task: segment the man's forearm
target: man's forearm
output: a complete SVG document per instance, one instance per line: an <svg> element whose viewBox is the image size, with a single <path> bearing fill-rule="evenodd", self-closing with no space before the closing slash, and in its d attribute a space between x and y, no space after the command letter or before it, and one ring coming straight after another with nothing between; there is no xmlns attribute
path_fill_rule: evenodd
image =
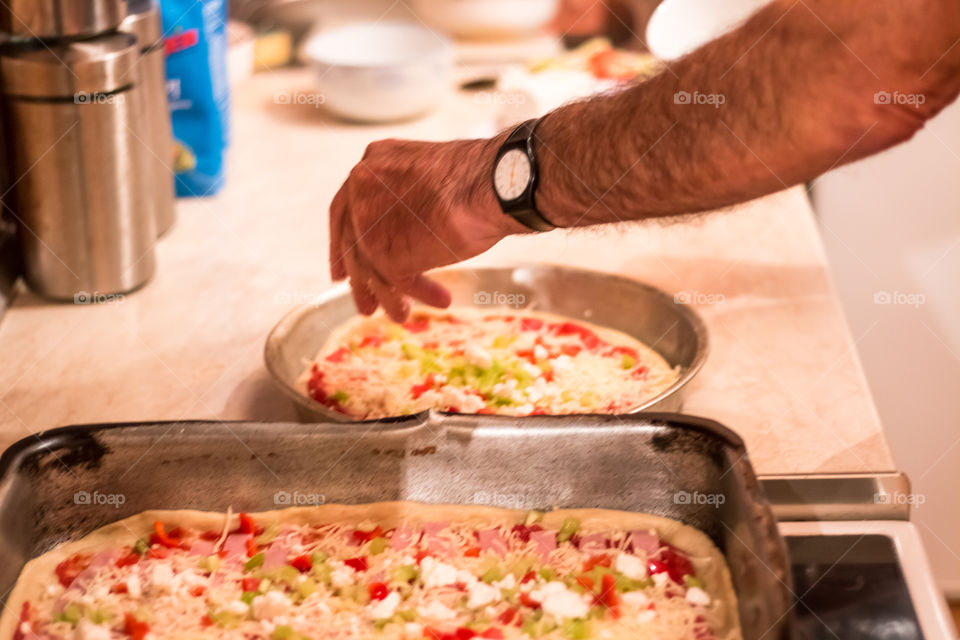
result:
<svg viewBox="0 0 960 640"><path fill-rule="evenodd" d="M809 180L827 170L908 139L926 120L955 98L960 87L960 3L955 0L779 0L758 13L742 27L672 64L655 78L613 95L568 105L548 115L538 131L541 179L537 194L539 207L547 218L563 227L696 212L723 207Z"/></svg>

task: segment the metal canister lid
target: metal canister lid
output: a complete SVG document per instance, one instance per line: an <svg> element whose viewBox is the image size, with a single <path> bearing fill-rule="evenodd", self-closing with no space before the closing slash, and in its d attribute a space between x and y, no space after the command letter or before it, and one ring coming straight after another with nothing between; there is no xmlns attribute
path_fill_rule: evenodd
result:
<svg viewBox="0 0 960 640"><path fill-rule="evenodd" d="M54 38L91 36L117 28L127 13L125 0L6 0L0 3L0 32L19 37L30 38Z"/></svg>
<svg viewBox="0 0 960 640"><path fill-rule="evenodd" d="M0 53L0 80L4 95L37 98L65 98L78 94L115 92L135 84L138 78L136 67L140 53L135 36L125 33L113 33L95 38L60 44L33 42L5 46Z"/></svg>
<svg viewBox="0 0 960 640"><path fill-rule="evenodd" d="M137 36L141 50L146 52L161 43L163 33L160 10L157 4L152 0L128 0L128 14L118 28L122 31Z"/></svg>

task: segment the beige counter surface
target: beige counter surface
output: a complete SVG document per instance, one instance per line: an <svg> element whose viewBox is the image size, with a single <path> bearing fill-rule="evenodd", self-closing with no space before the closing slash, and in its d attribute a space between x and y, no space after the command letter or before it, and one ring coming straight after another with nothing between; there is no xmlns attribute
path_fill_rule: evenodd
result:
<svg viewBox="0 0 960 640"><path fill-rule="evenodd" d="M490 128L494 115L489 100L454 94L433 115L413 123L383 127L361 127L335 122L314 107L309 74L289 71L255 77L235 91L234 136L225 191L211 199L180 201L177 226L158 243L158 273L144 289L103 304L50 304L24 291L0 324L0 448L39 430L70 424L115 421L206 419L294 420L292 406L272 385L261 362L265 335L286 311L328 288L326 207L368 141L383 137L444 138L473 135ZM813 215L803 190L798 187L725 212L673 224L636 225L508 239L475 262L495 264L539 260L598 269L633 276L692 302L707 321L713 345L709 360L691 388L684 411L722 421L745 438L755 467L762 473L869 472L893 470L894 465L863 376L851 336L832 287Z"/></svg>

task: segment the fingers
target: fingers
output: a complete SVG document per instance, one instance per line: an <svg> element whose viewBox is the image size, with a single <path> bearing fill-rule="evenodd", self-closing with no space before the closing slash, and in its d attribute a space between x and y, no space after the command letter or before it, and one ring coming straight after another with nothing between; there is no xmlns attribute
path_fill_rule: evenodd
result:
<svg viewBox="0 0 960 640"><path fill-rule="evenodd" d="M344 279L348 275L345 262L343 236L344 228L353 226L346 220L349 214L347 204L347 189L345 183L337 193L331 203L329 215L329 227L330 239L329 258L331 278L336 282Z"/></svg>
<svg viewBox="0 0 960 640"><path fill-rule="evenodd" d="M397 289L386 283L378 277L374 277L369 282L372 289L387 314L394 322L401 323L407 319L410 313L410 302L409 298Z"/></svg>
<svg viewBox="0 0 960 640"><path fill-rule="evenodd" d="M443 286L431 279L421 274L416 277L407 291L409 295L426 304L434 307L443 308L450 306L452 299L450 292Z"/></svg>
<svg viewBox="0 0 960 640"><path fill-rule="evenodd" d="M369 277L365 268L365 262L358 252L358 247L351 224L347 223L342 225L340 243L343 269L346 275L349 275L351 289L355 304L359 312L364 315L371 315L378 306L377 298L368 285Z"/></svg>

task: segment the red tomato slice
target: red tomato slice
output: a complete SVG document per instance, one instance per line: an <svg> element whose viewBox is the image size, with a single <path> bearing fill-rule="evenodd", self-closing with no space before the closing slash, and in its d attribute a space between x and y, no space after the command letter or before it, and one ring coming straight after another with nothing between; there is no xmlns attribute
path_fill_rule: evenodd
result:
<svg viewBox="0 0 960 640"><path fill-rule="evenodd" d="M89 565L92 559L92 554L86 553L79 553L71 556L57 565L55 572L61 585L65 587L69 587L80 573L82 573Z"/></svg>
<svg viewBox="0 0 960 640"><path fill-rule="evenodd" d="M139 620L131 613L126 613L124 617L124 632L133 640L143 640L149 632L149 625L145 622Z"/></svg>

